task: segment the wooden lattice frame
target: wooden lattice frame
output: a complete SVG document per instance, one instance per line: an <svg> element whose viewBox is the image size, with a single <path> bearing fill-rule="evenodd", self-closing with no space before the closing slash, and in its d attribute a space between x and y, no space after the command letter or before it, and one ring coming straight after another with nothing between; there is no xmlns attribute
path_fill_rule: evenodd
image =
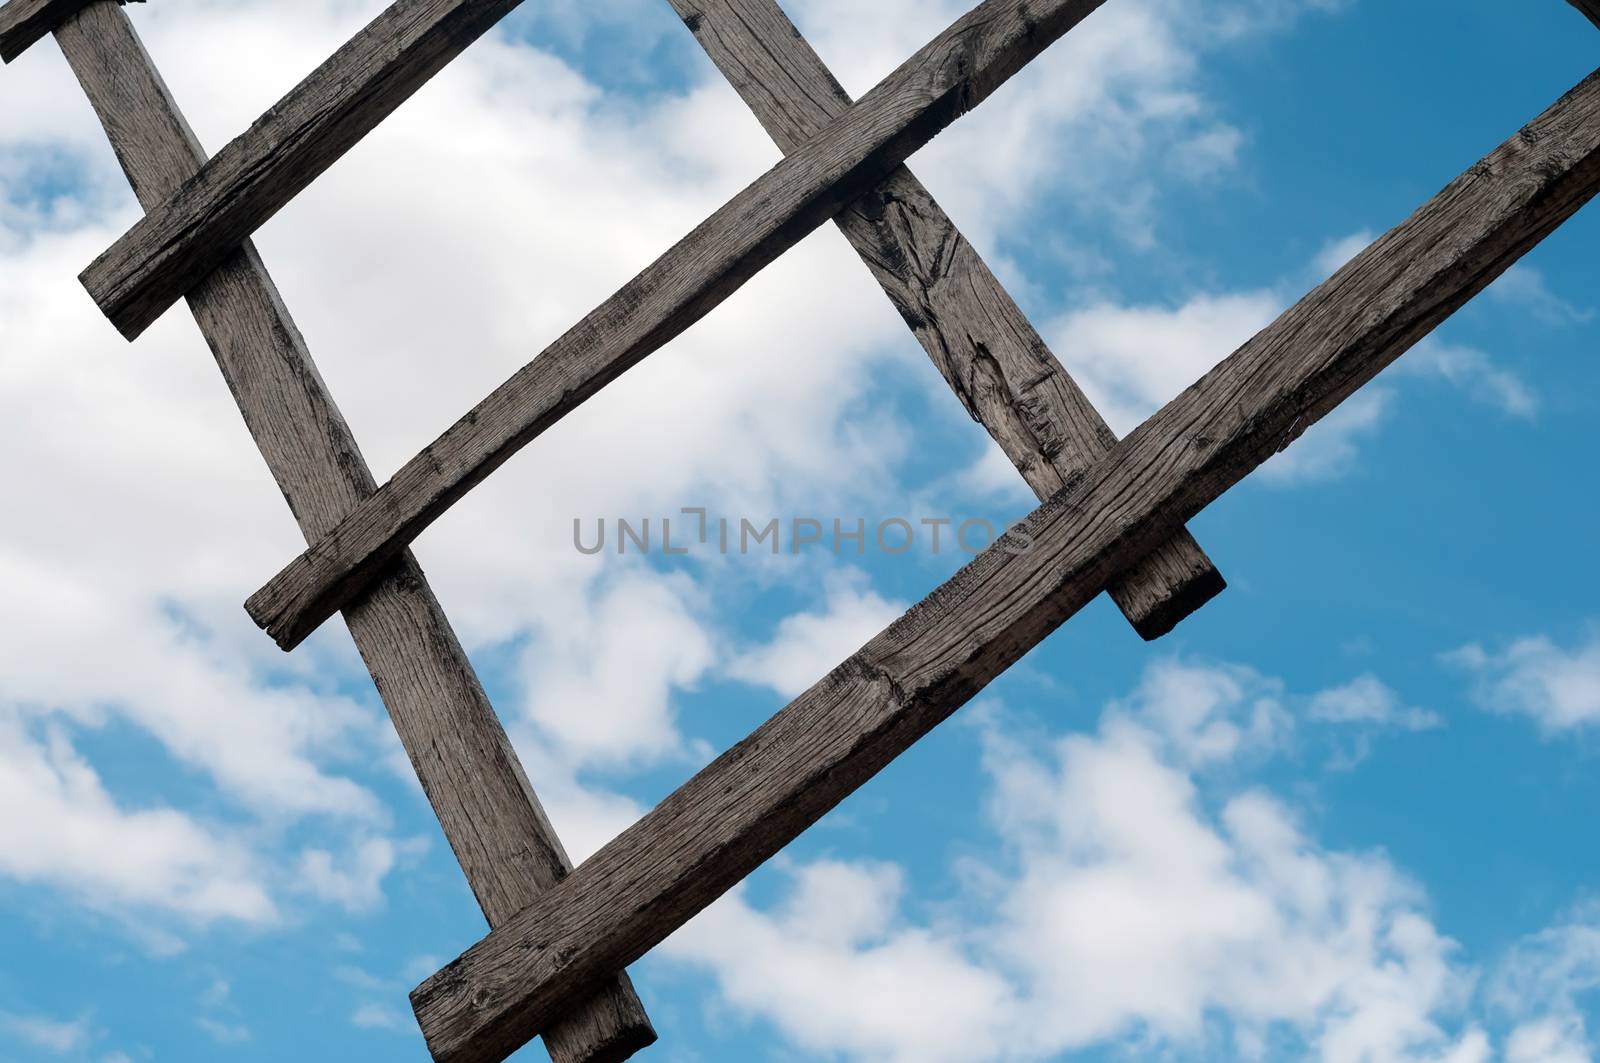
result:
<svg viewBox="0 0 1600 1063"><path fill-rule="evenodd" d="M85 287L129 339L184 295L311 547L246 606L286 650L341 609L492 932L413 992L413 1004L434 1058L455 1063L499 1060L540 1034L556 1063L620 1062L656 1038L623 969L777 852L1105 588L1145 638L1162 635L1224 586L1182 524L1362 386L1600 191L1600 72L1593 74L1119 443L952 222L901 162L1105 0L986 0L854 104L772 0L668 0L789 157L708 220L378 488L248 237L518 0L400 0L209 162L114 0L12 0L0 9L0 57L8 61L52 31L96 110L147 216L84 272ZM1022 531L988 551L574 871L408 545L425 526L550 424L709 311L744 281L831 216L857 249L970 413L989 430L1043 501ZM1570 1L1600 28L1600 0Z"/></svg>

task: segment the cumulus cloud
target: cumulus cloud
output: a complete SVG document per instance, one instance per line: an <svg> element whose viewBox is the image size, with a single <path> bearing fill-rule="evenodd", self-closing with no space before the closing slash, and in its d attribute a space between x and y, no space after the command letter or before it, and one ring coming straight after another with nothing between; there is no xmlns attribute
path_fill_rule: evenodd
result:
<svg viewBox="0 0 1600 1063"><path fill-rule="evenodd" d="M1054 350L1119 436L1125 435L1275 319L1285 304L1275 293L1260 291L1217 296L1201 294L1178 306L1128 306L1104 302L1071 311L1045 328Z"/></svg>
<svg viewBox="0 0 1600 1063"><path fill-rule="evenodd" d="M671 707L673 692L690 689L710 668L714 659L713 639L698 615L702 610L690 581L665 577L641 569L628 571L599 585L596 596L577 601L559 616L538 624L536 637L522 657L526 671L528 719L562 753L582 764L657 760L683 750Z"/></svg>
<svg viewBox="0 0 1600 1063"><path fill-rule="evenodd" d="M426 848L426 842L420 839L397 843L388 838L378 837L368 839L354 846L348 854L337 854L324 849L309 849L301 853L298 868L300 888L324 901L335 903L352 912L370 911L383 903L382 883L400 861L418 854Z"/></svg>
<svg viewBox="0 0 1600 1063"><path fill-rule="evenodd" d="M1127 304L1101 299L1069 310L1048 323L1045 332L1055 351L1120 436L1129 432L1272 322L1301 294L1280 287L1249 291L1200 292L1179 303ZM1361 442L1379 431L1396 399L1393 388L1368 385L1262 466L1256 478L1265 484L1290 485L1324 481L1346 474L1356 463ZM1481 349L1428 336L1396 364L1394 375L1438 379L1509 416L1529 420L1537 414L1540 401L1530 385ZM1310 262L1314 283L1337 271L1376 238L1365 229L1328 242ZM1000 483L996 469L981 465L971 471L976 483Z"/></svg>
<svg viewBox="0 0 1600 1063"><path fill-rule="evenodd" d="M754 908L744 887L719 902L662 946L663 954L713 970L722 999L737 1010L772 1021L797 1046L813 1054L847 1053L857 1058L932 1062L983 1058L981 1045L1003 1043L1010 1024L1021 1018L1007 980L974 964L959 940L933 929L906 924L899 910L905 883L899 869L882 864L821 862L792 869L790 894L778 909L768 912Z"/></svg>
<svg viewBox="0 0 1600 1063"><path fill-rule="evenodd" d="M31 725L14 712L0 710L0 804L14 812L0 819L0 871L18 880L58 887L96 907L118 911L173 913L201 923L227 918L261 925L275 920L278 909L267 891L266 877L248 849L214 826L177 810L131 808L117 803L106 791L99 775L59 727Z"/></svg>
<svg viewBox="0 0 1600 1063"><path fill-rule="evenodd" d="M1444 726L1443 718L1432 710L1406 705L1398 693L1374 675L1366 674L1342 685L1319 692L1310 699L1308 713L1311 719L1339 725L1353 732L1352 744L1336 749L1329 766L1347 769L1355 766L1370 753L1376 735L1385 731L1421 732Z"/></svg>
<svg viewBox="0 0 1600 1063"><path fill-rule="evenodd" d="M1102 302L1068 312L1046 328L1055 351L1119 435L1125 435L1273 321L1288 303L1277 292L1259 291L1219 295L1200 294L1179 305L1124 305ZM1260 468L1256 477L1267 484L1296 484L1325 480L1343 474L1355 461L1359 441L1377 430L1392 396L1387 390L1370 387L1351 398Z"/></svg>
<svg viewBox="0 0 1600 1063"><path fill-rule="evenodd" d="M1568 649L1544 634L1517 639L1498 652L1473 643L1448 654L1446 659L1474 680L1473 694L1478 703L1491 711L1528 716L1548 735L1583 729L1600 719L1600 633L1591 630Z"/></svg>
<svg viewBox="0 0 1600 1063"><path fill-rule="evenodd" d="M827 579L823 602L817 610L792 614L781 621L771 641L746 650L731 663L726 671L734 678L770 687L790 699L806 690L901 615L908 605L887 600L867 587L859 574L835 573Z"/></svg>
<svg viewBox="0 0 1600 1063"><path fill-rule="evenodd" d="M1506 1063L1589 1061L1594 1050L1587 1028L1586 1002L1600 986L1600 907L1590 901L1574 908L1563 921L1518 941L1496 971L1490 989L1491 998L1508 1014L1523 1017L1508 1041Z"/></svg>
<svg viewBox="0 0 1600 1063"><path fill-rule="evenodd" d="M14 456L0 546L9 607L0 622L5 783L30 814L0 871L104 904L153 905L196 919L269 923L296 887L259 870L265 864L302 867L312 884L299 898L358 909L374 903L402 842L393 837L370 770L394 751L345 638L333 629L286 659L248 624L237 604L302 545L194 328L175 310L130 349L88 306L75 275L138 216L95 119L58 55L40 46L7 69L8 89L31 106L0 110L0 439ZM637 766L695 750L676 725L673 697L708 673L721 633L690 583L581 556L570 544L571 519L715 505L727 512L798 511L901 493L894 471L916 427L865 403L877 369L908 357L904 326L835 234L821 234L786 256L717 312L564 423L470 496L417 545L468 645L511 656L516 695L499 708L577 854L635 815L631 801L585 784L587 766ZM262 230L258 242L380 480L777 156L732 92L698 60L620 100L547 49L507 31L482 40ZM940 195L979 243L998 241L1050 193L1084 211L1112 210L1123 240L1149 244L1156 163L1170 158L1197 178L1228 164L1240 139L1200 89L1199 51L1277 24L1289 8L1262 0L1226 5L1228 21L1171 0L1112 4L918 160ZM275 5L239 0L174 13L158 6L132 14L202 140L215 149L246 126L371 15L370 5L312 4L290 26ZM811 0L795 12L848 84L863 89L960 12L961 3L867 5ZM133 726L211 788L227 824L118 798L74 742L110 724ZM578 52L633 19L634 3L552 4L530 16ZM740 664L767 682L793 688L804 656L832 653L800 619ZM285 828L310 821L349 841L283 852ZM861 591L826 606L866 628L888 605ZM1104 396L1137 406L1155 392L1115 377L1107 339ZM1230 334L1260 306L1217 298L1215 331ZM130 852L114 882L86 851ZM655 48L653 22L628 44ZM722 574L706 565L694 581L711 587Z"/></svg>
<svg viewBox="0 0 1600 1063"><path fill-rule="evenodd" d="M805 1051L876 1060L1038 1059L1111 1044L1140 1052L1263 1058L1268 1050L1330 1061L1485 1059L1488 1035L1459 1014L1472 988L1472 972L1431 920L1421 890L1380 854L1342 851L1319 845L1291 806L1260 789L1216 782L1214 770L1281 745L1284 710L1273 683L1238 667L1170 664L1154 670L1135 693L1108 706L1095 732L1024 743L991 726L985 739L990 815L1005 854L969 874L967 905L941 904L932 920L910 910L904 876L892 865L830 861L786 866L788 897L765 910L743 889L733 892L668 942L667 954L710 973L733 1008L771 1023Z"/></svg>

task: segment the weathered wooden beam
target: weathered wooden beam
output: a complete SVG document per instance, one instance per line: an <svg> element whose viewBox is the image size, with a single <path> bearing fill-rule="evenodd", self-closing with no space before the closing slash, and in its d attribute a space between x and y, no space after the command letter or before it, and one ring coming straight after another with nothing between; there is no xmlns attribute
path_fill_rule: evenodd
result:
<svg viewBox="0 0 1600 1063"><path fill-rule="evenodd" d="M371 595L345 612L346 620L436 813L490 924L500 925L565 876L571 867L459 642L416 562L407 553L390 566ZM308 539L315 539L374 491L375 482L260 258L248 241L189 293L189 303L253 436ZM141 203L156 204L205 162L201 149L120 7L102 0L58 28L57 39L97 112ZM617 1063L655 1039L649 1022L624 974L600 987L545 1035L556 1063Z"/></svg>
<svg viewBox="0 0 1600 1063"><path fill-rule="evenodd" d="M365 136L438 71L518 4L521 0L397 0L161 203L157 205L80 275L86 289L121 333L131 340L233 252L242 242Z"/></svg>
<svg viewBox="0 0 1600 1063"><path fill-rule="evenodd" d="M9 64L35 43L50 33L91 0L11 0L0 7L0 61Z"/></svg>
<svg viewBox="0 0 1600 1063"><path fill-rule="evenodd" d="M1600 0L1569 0L1569 2L1588 18L1596 27L1600 29Z"/></svg>
<svg viewBox="0 0 1600 1063"><path fill-rule="evenodd" d="M1345 399L1483 288L1600 190L1600 71L1515 135L1128 436L1024 522L1024 533L1003 539L746 739L707 767L529 908L418 987L412 999L434 1058L442 1063L486 1063L503 1059L588 986L638 958L735 884L983 688L1093 597L1111 579Z"/></svg>
<svg viewBox="0 0 1600 1063"><path fill-rule="evenodd" d="M443 512L522 447L612 380L696 322L767 264L827 220L1103 3L1099 0L985 0L920 51L809 142L745 189L499 388L412 460L333 532L290 564L246 603L251 616L285 649L292 648L369 582L377 570Z"/></svg>
<svg viewBox="0 0 1600 1063"><path fill-rule="evenodd" d="M986 428L1042 501L1115 445L1116 436L1052 353L1008 292L920 181L902 166L834 218L971 416ZM668 0L783 152L797 151L853 102L775 0ZM1226 587L1223 578L1192 536L1184 529L1109 585L1109 594L1142 638L1159 638Z"/></svg>

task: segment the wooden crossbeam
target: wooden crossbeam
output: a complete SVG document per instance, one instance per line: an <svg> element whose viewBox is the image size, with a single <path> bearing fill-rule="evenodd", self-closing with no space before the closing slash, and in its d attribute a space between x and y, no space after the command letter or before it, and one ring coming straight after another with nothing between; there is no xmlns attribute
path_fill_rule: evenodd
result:
<svg viewBox="0 0 1600 1063"><path fill-rule="evenodd" d="M1600 0L1569 0L1569 2L1588 18L1596 27L1600 29Z"/></svg>
<svg viewBox="0 0 1600 1063"><path fill-rule="evenodd" d="M775 258L844 207L1104 2L1100 0L985 0L921 50L825 129L734 198L500 387L412 460L323 540L303 553L246 602L250 614L284 649L291 649L341 605L358 595L384 563L510 456L612 380L689 327Z"/></svg>
<svg viewBox="0 0 1600 1063"><path fill-rule="evenodd" d="M500 1061L593 983L638 958L762 863L966 701L1091 599L1111 579L1344 400L1489 283L1600 190L1600 74L1599 70L1513 138L1492 152L1131 434L1024 522L1031 549L1015 533L994 546L732 750L721 756L529 908L418 987L412 1000L434 1058L442 1063Z"/></svg>
<svg viewBox="0 0 1600 1063"><path fill-rule="evenodd" d="M0 10L0 60L8 64L92 0L9 0Z"/></svg>
<svg viewBox="0 0 1600 1063"><path fill-rule="evenodd" d="M408 553L391 566L370 596L346 611L346 621L436 813L491 926L501 925L571 871L570 862L531 788L476 675L419 567ZM308 539L316 539L375 489L375 481L256 251L248 242L191 291L188 300L255 440ZM205 156L126 17L116 3L101 0L57 28L56 38L92 103L141 203L156 205L203 164ZM617 1063L654 1040L652 1027L624 974L605 983L545 1035L555 1063Z"/></svg>
<svg viewBox="0 0 1600 1063"><path fill-rule="evenodd" d="M1048 348L1011 296L923 185L902 166L833 219L893 302L969 414L987 429L1042 502L1110 449L1117 437ZM853 102L775 0L669 0L670 4L783 151L797 151ZM1111 597L1142 638L1159 638L1226 587L1221 575L1188 531L1183 530L1109 585Z"/></svg>
<svg viewBox="0 0 1600 1063"><path fill-rule="evenodd" d="M80 277L91 296L124 336L134 339L280 209L365 136L438 71L518 4L521 0L397 0L161 203L89 266Z"/></svg>

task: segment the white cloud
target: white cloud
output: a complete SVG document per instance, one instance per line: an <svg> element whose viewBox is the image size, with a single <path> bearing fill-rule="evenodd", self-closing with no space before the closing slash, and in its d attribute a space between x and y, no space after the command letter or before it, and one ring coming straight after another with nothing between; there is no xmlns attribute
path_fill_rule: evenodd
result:
<svg viewBox="0 0 1600 1063"><path fill-rule="evenodd" d="M1370 753L1376 734L1385 731L1421 732L1444 726L1444 719L1434 711L1405 704L1399 694L1375 676L1368 673L1342 685L1316 693L1309 701L1308 714L1311 719L1337 725L1354 733L1349 744L1337 749L1329 762L1330 768L1352 769Z"/></svg>
<svg viewBox="0 0 1600 1063"><path fill-rule="evenodd" d="M1443 719L1433 711L1405 705L1398 693L1375 676L1368 673L1340 686L1324 690L1313 696L1310 703L1310 715L1314 719L1337 723L1374 725L1412 731L1429 730L1443 725Z"/></svg>
<svg viewBox="0 0 1600 1063"><path fill-rule="evenodd" d="M1342 476L1355 465L1361 441L1374 435L1380 428L1394 399L1393 392L1370 385L1346 401L1309 429L1286 449L1269 459L1257 472L1260 482L1270 485L1285 485L1324 481Z"/></svg>
<svg viewBox="0 0 1600 1063"><path fill-rule="evenodd" d="M1498 712L1525 715L1533 719L1547 735L1570 731L1600 722L1600 633L1590 632L1569 650L1543 635L1517 639L1498 653L1473 643L1449 654L1446 659L1473 677L1475 698L1483 707Z"/></svg>
<svg viewBox="0 0 1600 1063"><path fill-rule="evenodd" d="M1418 345L1398 364L1410 371L1435 376L1465 391L1470 397L1499 409L1505 415L1531 420L1538 412L1539 402L1531 387L1515 374L1498 366L1486 352L1473 347L1447 343L1430 336Z"/></svg>
<svg viewBox="0 0 1600 1063"><path fill-rule="evenodd" d="M1167 757L1193 768L1282 748L1293 723L1283 703L1282 684L1242 666L1163 659L1149 665L1133 694L1109 705L1106 716L1120 727L1137 727L1145 742L1162 745Z"/></svg>
<svg viewBox="0 0 1600 1063"><path fill-rule="evenodd" d="M904 879L895 867L828 861L787 867L789 896L772 910L757 909L746 890L734 891L668 942L666 954L710 972L733 1008L771 1023L807 1052L877 1060L1037 1059L1112 1044L1137 1052L1260 1058L1270 1043L1297 1057L1330 1061L1486 1059L1488 1038L1481 1028L1459 1017L1473 984L1452 943L1431 924L1421 891L1379 854L1336 851L1319 845L1284 802L1255 788L1207 782L1208 773L1249 752L1278 748L1284 725L1277 684L1243 668L1170 663L1155 668L1133 695L1108 707L1096 731L1043 743L986 733L991 815L1007 856L968 868L967 904L938 906L939 918L920 922L908 911Z"/></svg>
<svg viewBox="0 0 1600 1063"><path fill-rule="evenodd" d="M1490 997L1507 1013L1521 1020L1507 1042L1506 1063L1589 1063L1594 1051L1587 1029L1585 996L1591 997L1600 986L1600 908L1592 902L1578 905L1564 920L1517 942L1499 966L1490 985Z"/></svg>
<svg viewBox="0 0 1600 1063"><path fill-rule="evenodd" d="M1593 1057L1581 1023L1569 1020L1545 1019L1516 1027L1508 1041L1505 1054L1505 1063L1591 1063Z"/></svg>
<svg viewBox="0 0 1600 1063"><path fill-rule="evenodd" d="M1067 313L1045 327L1054 350L1119 436L1125 435L1277 318L1286 302L1277 292L1259 291L1227 294L1200 294L1179 305L1127 306L1102 301ZM1374 432L1382 421L1391 396L1385 389L1368 387L1335 410L1258 470L1258 481L1269 484L1296 484L1329 479L1346 472L1355 459L1359 439Z"/></svg>
<svg viewBox="0 0 1600 1063"><path fill-rule="evenodd" d="M820 862L793 870L791 895L775 913L753 909L742 886L662 945L662 954L713 969L723 998L738 1011L767 1018L807 1053L830 1054L842 1051L864 1058L923 1063L977 1058L975 1046L1000 1042L1018 1013L1005 979L973 965L961 945L936 931L905 925L898 910L904 885L900 871L887 865Z"/></svg>
<svg viewBox="0 0 1600 1063"><path fill-rule="evenodd" d="M207 1017L200 1017L195 1020L197 1026L219 1045L236 1045L245 1043L253 1039L252 1032L246 1025L230 1023Z"/></svg>
<svg viewBox="0 0 1600 1063"><path fill-rule="evenodd" d="M0 1027L22 1041L40 1049L59 1055L64 1055L82 1048L89 1040L89 1017L85 1015L73 1021L60 1021L37 1015L20 1015L0 1013Z"/></svg>
<svg viewBox="0 0 1600 1063"><path fill-rule="evenodd" d="M834 573L826 579L821 609L793 614L782 620L770 643L742 652L727 668L729 676L773 688L786 697L796 696L816 683L905 611L906 604L887 600L865 586L865 580L849 573Z"/></svg>
<svg viewBox="0 0 1600 1063"><path fill-rule="evenodd" d="M1118 435L1123 437L1276 318L1284 304L1273 292L1253 292L1218 296L1199 295L1178 306L1127 306L1104 302L1072 310L1043 329L1053 349Z"/></svg>
<svg viewBox="0 0 1600 1063"><path fill-rule="evenodd" d="M1127 305L1101 300L1070 310L1046 326L1054 350L1119 436L1125 435L1276 319L1290 300L1282 290L1200 293L1177 305ZM1395 398L1392 390L1371 384L1330 413L1261 467L1256 478L1264 484L1288 485L1329 480L1347 473L1357 460L1361 441L1379 431ZM1539 400L1529 385L1482 350L1429 336L1397 363L1399 374L1437 378L1510 416L1527 419L1537 414ZM1331 274L1372 242L1373 234L1364 230L1328 243L1311 263L1318 274Z"/></svg>
<svg viewBox="0 0 1600 1063"><path fill-rule="evenodd" d="M1332 275L1372 244L1378 237L1373 231L1364 229L1327 242L1314 260L1313 265L1318 272L1326 276Z"/></svg>
<svg viewBox="0 0 1600 1063"><path fill-rule="evenodd" d="M527 718L564 754L579 764L657 760L681 751L683 740L675 724L671 705L674 690L690 689L710 668L714 658L712 638L697 614L701 611L690 580L666 577L642 569L626 571L599 584L594 597L578 601L535 629L539 632L522 657L527 687Z"/></svg>
<svg viewBox="0 0 1600 1063"><path fill-rule="evenodd" d="M1514 373L1500 366L1491 354L1472 346L1447 342L1434 335L1424 338L1396 364L1397 373L1438 378L1509 416L1530 419L1538 412L1538 398L1529 385ZM1552 297L1543 288L1541 277L1531 267L1515 266L1489 289L1501 303L1532 313L1536 317L1547 320L1552 313ZM1315 270L1329 276L1379 238L1370 230L1361 230L1328 243L1314 260Z"/></svg>
<svg viewBox="0 0 1600 1063"><path fill-rule="evenodd" d="M45 726L42 732L14 713L0 710L0 805L19 813L0 817L0 871L22 881L64 887L95 907L170 912L202 923L221 918L268 924L278 912L247 849L191 816L173 809L132 809L118 805L106 791L99 776L59 727Z"/></svg>
<svg viewBox="0 0 1600 1063"><path fill-rule="evenodd" d="M1523 264L1513 266L1487 289L1485 294L1491 299L1526 310L1537 320L1547 325L1566 325L1583 324L1593 320L1595 311L1578 307L1557 295L1551 290L1544 276L1537 268Z"/></svg>
<svg viewBox="0 0 1600 1063"><path fill-rule="evenodd" d="M362 1029L384 1030L394 1032L410 1032L415 1030L415 1022L402 1014L398 1010L381 1005L369 1003L358 1007L351 1017L352 1025Z"/></svg>
<svg viewBox="0 0 1600 1063"><path fill-rule="evenodd" d="M354 846L344 857L324 849L308 849L301 854L298 866L300 888L324 901L337 904L351 912L366 912L378 907L383 902L382 883L401 860L414 856L427 847L425 841L420 839L401 843L379 837L368 839Z"/></svg>
<svg viewBox="0 0 1600 1063"><path fill-rule="evenodd" d="M381 837L389 818L368 777L393 751L381 714L341 692L366 688L346 639L335 629L285 659L247 623L237 603L302 545L197 335L176 310L130 350L86 303L75 274L137 217L114 159L69 72L51 48L36 48L6 71L9 90L31 106L0 111L0 174L7 186L57 189L0 203L0 442L13 455L0 557L10 607L0 622L3 784L30 814L0 855L0 874L62 888L99 906L155 907L193 919L269 923L297 887L262 866L300 867L306 898L356 909L379 902L384 871L406 843ZM417 545L443 600L471 648L509 648L526 697L499 706L575 855L633 818L633 802L588 785L581 771L700 753L674 720L674 694L708 673L721 633L708 605L684 582L582 558L570 545L571 518L675 511L684 504L713 504L728 512L799 511L899 493L892 473L913 429L863 403L875 366L907 357L905 328L846 247L831 232L802 244L706 320L556 429L462 503ZM540 49L495 34L472 48L265 228L257 240L380 479L765 166L776 154L726 86L699 63L687 86L619 101ZM1149 241L1155 193L1149 163L1172 158L1195 174L1229 164L1238 136L1201 93L1197 51L1285 16L1279 4L1234 4L1228 34L1192 4L1133 0L1109 7L919 159L942 198L980 244L1033 213L1046 189L1085 210L1115 209L1126 239ZM314 4L289 25L276 5L240 0L185 11L137 10L137 25L202 139L214 149L247 125L372 14L366 5ZM856 88L896 64L966 5L813 1L796 14ZM174 808L144 808L113 793L73 743L75 734L116 722L149 734L237 820L216 826ZM633 0L535 11L577 48L633 20ZM799 622L758 663L767 683L800 684L802 659L833 651ZM285 854L285 828L309 819L351 840ZM881 604L861 592L844 606L865 633ZM1151 395L1112 376L1135 406ZM1058 159L1092 157L1096 166L1060 168ZM115 867L85 853L129 853ZM627 47L656 39L642 23Z"/></svg>

